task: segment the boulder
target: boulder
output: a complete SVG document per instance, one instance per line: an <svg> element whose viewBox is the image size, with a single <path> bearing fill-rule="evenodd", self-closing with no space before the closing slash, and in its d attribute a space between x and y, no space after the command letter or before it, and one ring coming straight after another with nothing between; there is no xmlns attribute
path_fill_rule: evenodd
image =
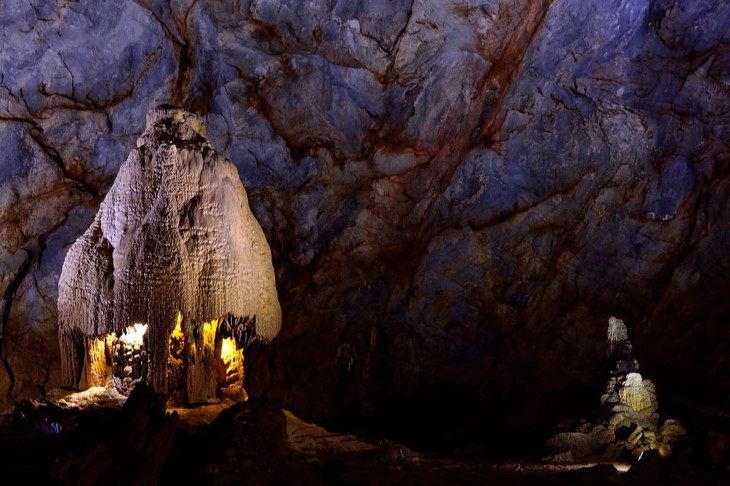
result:
<svg viewBox="0 0 730 486"><path fill-rule="evenodd" d="M225 410L213 421L202 439L204 445L200 447L204 454L205 471L201 473L206 483L217 484L226 484L243 480L258 483L271 481L278 474L283 462L287 435L285 415L280 406L274 402L260 399L252 399L245 402L238 403Z"/></svg>

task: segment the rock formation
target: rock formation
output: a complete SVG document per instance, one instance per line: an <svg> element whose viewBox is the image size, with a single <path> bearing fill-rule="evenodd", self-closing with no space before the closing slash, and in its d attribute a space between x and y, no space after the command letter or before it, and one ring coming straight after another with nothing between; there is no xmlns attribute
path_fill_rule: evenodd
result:
<svg viewBox="0 0 730 486"><path fill-rule="evenodd" d="M147 127L123 166L90 227L69 249L59 281L59 331L63 377L68 385L99 386L113 375L124 388L131 389L135 382L145 378L157 391L168 392L170 386L184 388L186 401L202 401L213 395L224 380L214 376L222 353L237 354L254 337L267 341L276 336L282 323L269 247L260 226L249 209L246 193L234 166L209 146L201 118L174 107L160 106L147 115ZM233 341L234 349L221 349Z"/></svg>
<svg viewBox="0 0 730 486"><path fill-rule="evenodd" d="M627 329L623 321L612 316L609 320L607 340L609 356L615 364L601 401L603 409L599 419L593 423L583 420L576 429L558 433L547 441L546 448L557 454L549 459L562 461L585 460L610 460L637 458L645 451L656 451L663 457L670 455L674 444L687 435L684 427L674 419L662 419L659 413L655 385L651 380L642 378L637 360L633 357Z"/></svg>
<svg viewBox="0 0 730 486"><path fill-rule="evenodd" d="M145 127L144 117L151 107L169 101L202 115L211 145L235 163L271 247L285 323L275 346L251 348L246 362L256 364L246 389L276 399L307 420L348 427L360 419L439 441L445 435L479 440L518 428L528 431L551 424L571 406L575 415L594 399L590 385L601 381L607 317L617 312L633 323L632 340L653 380L665 391L710 405L730 397L729 298L730 96L730 2L719 0L409 0L77 1L5 0L0 7L0 291L0 400L7 407L20 398L40 395L62 382L57 344L57 284L67 247L89 226L120 167Z"/></svg>
<svg viewBox="0 0 730 486"><path fill-rule="evenodd" d="M107 408L103 414L89 413L80 420L72 420L80 430L73 440L68 440L69 450L57 457L47 477L42 478L40 482L98 484L159 484L162 480L170 450L176 437L177 413L166 413L166 396L153 392L143 383L133 390L121 409Z"/></svg>

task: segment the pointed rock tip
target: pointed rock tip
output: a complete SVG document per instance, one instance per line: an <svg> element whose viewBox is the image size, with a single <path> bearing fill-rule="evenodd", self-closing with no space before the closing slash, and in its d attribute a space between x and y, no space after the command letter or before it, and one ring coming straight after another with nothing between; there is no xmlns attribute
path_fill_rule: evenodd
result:
<svg viewBox="0 0 730 486"><path fill-rule="evenodd" d="M157 125L167 121L173 124L184 124L188 126L203 137L207 137L207 133L203 119L198 115L190 112L180 107L169 104L161 104L149 111L146 117L146 131Z"/></svg>

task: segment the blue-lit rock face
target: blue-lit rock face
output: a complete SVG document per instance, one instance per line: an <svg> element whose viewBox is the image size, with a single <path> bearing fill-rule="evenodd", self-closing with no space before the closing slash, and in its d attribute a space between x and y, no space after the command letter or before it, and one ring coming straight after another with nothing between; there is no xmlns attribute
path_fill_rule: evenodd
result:
<svg viewBox="0 0 730 486"><path fill-rule="evenodd" d="M0 18L0 304L2 311L0 401L36 395L59 384L56 318L57 281L66 250L88 225L143 126L147 110L168 101L204 115L211 143L235 163L272 249L284 315L282 331L272 347L251 350L247 363L248 392L278 398L300 415L348 427L363 418L424 435L489 437L511 428L527 430L576 413L603 384L605 320L614 314L631 323L636 356L663 391L711 404L730 393L729 260L730 106L730 4L721 0L684 2L637 0L353 1L57 1L4 1Z"/></svg>

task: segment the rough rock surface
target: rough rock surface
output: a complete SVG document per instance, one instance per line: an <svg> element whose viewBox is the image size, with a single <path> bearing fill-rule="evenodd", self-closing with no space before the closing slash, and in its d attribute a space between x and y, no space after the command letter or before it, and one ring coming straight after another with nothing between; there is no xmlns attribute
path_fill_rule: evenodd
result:
<svg viewBox="0 0 730 486"><path fill-rule="evenodd" d="M287 440L286 419L284 413L277 404L263 400L253 399L246 402L240 402L225 410L212 422L209 428L204 452L206 468L209 475L205 482L209 484L234 484L242 478L253 476L252 484L256 482L267 482L265 478L270 478L282 467L284 451Z"/></svg>
<svg viewBox="0 0 730 486"><path fill-rule="evenodd" d="M659 412L655 386L651 380L645 379L638 373L638 362L631 354L631 347L626 326L623 321L612 316L609 320L607 346L609 357L616 363L601 400L602 410L594 423L582 419L574 430L562 431L547 439L546 448L556 454L546 459L555 461L592 460L610 461L620 459L640 458L642 453L653 451L661 457L671 456L673 445L686 437L686 430L678 421L661 417ZM626 362L633 364L631 368L627 370Z"/></svg>
<svg viewBox="0 0 730 486"><path fill-rule="evenodd" d="M256 336L267 341L275 337L281 327L281 315L270 251L262 230L249 208L246 192L233 165L208 144L202 119L183 110L164 106L153 109L147 116L147 127L122 167L90 227L68 250L59 281L58 320L65 385L75 386L81 376L76 348L80 336L99 337L113 332L120 337L126 328L136 323L147 324L147 351L149 355L150 383L159 391L166 391L169 338L179 314L187 335L193 336L192 322L208 322L230 313L241 316L256 316Z"/></svg>
<svg viewBox="0 0 730 486"><path fill-rule="evenodd" d="M175 435L178 418L176 413L168 414L165 409L166 399L164 395L155 393L144 383L135 388L119 412L111 408L100 409L98 413L88 413L78 425L74 440L70 441L73 448L57 458L46 480L56 483L98 484L139 484L150 485L159 484Z"/></svg>
<svg viewBox="0 0 730 486"><path fill-rule="evenodd" d="M6 0L0 16L0 233L0 306L2 313L0 393L5 401L39 394L60 379L55 343L57 283L67 246L84 231L144 124L144 113L168 100L204 115L212 145L235 163L273 251L285 324L274 345L248 354L249 391L283 399L284 405L303 417L346 427L356 418L393 419L391 428L485 437L516 426L529 428L552 421L589 401L601 384L605 319L613 313L631 321L635 353L661 390L709 402L730 394L730 335L728 198L730 194L730 4L721 0L493 0L299 1L289 0L112 2L108 0L65 2Z"/></svg>

